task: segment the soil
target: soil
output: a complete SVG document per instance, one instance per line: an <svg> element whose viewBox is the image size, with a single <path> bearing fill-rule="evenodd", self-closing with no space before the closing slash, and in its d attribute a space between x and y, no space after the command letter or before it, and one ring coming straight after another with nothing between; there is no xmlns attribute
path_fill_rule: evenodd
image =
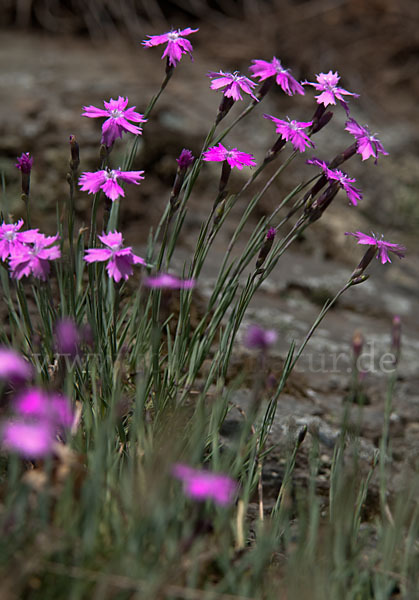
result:
<svg viewBox="0 0 419 600"><path fill-rule="evenodd" d="M306 423L309 431L298 455L296 478L304 481L309 450L314 439L320 442L324 482L351 386L352 340L355 330L363 333L366 361L362 384L367 403L362 407L350 405L350 418L361 433L360 469L368 469L383 427L384 404L388 377L379 361L390 350L392 317L402 317L402 347L391 417L393 488L400 488L408 472L419 468L419 409L418 234L419 228L417 151L419 139L418 87L419 36L419 10L416 2L359 2L341 2L335 10L322 2L285 3L287 10L275 15L282 27L274 27L268 13L255 13L252 18L213 17L198 23L201 30L194 38L194 63L184 56L146 127L134 168L144 169L147 176L139 188L129 187L121 209L121 228L127 242L140 252L145 248L150 227L155 227L166 204L176 168L175 158L184 146L198 153L216 112L220 96L209 89L208 70L247 70L252 58L280 57L298 78L312 80L315 73L331 69L343 74L342 87L361 93L359 101L351 101L354 117L377 132L390 156L362 163L358 154L347 167L365 194L359 209L349 206L342 191L322 219L289 251L254 298L242 330L251 322L278 330L278 343L270 352L269 368L278 379L291 339L301 342L326 298L336 293L363 255L353 239L343 236L345 231L383 232L387 239L408 247L406 259L383 266L374 260L368 281L349 290L318 328L278 404L270 440L278 446L265 465L267 504L274 498L282 477L284 447ZM55 231L55 202L69 194L65 177L69 160L68 135L75 134L80 144L83 171L98 168L99 121L80 117L82 105L98 105L112 97L127 96L141 113L164 79L164 63L160 61L161 49L143 49L138 42L156 29L139 30L136 42L120 34L100 40L36 30L24 31L11 26L0 35L0 168L5 178L1 209L16 219L23 215L15 157L29 150L35 159L30 191L36 225L49 234ZM228 143L261 158L275 139L272 125L260 118L262 113L308 120L315 109L312 93L295 100L275 90L228 138ZM199 226L209 211L216 193L217 165L204 169L197 191L193 194L174 266L181 268L195 242ZM220 233L197 288L203 298L209 294L235 224L247 202L243 197ZM241 248L251 227L295 186L302 168L314 176L314 168L305 165L303 156L264 197L239 241ZM333 121L318 137L313 155L329 159L352 142L344 130L345 112L337 105ZM90 197L79 192L76 202L78 226L87 223ZM252 355L238 344L232 369L252 367ZM253 383L249 380L248 387L237 392L234 402L246 411ZM122 160L125 144L118 142L110 158L115 166ZM234 172L231 187L239 187L247 176ZM242 416L232 411L229 417L231 429Z"/></svg>

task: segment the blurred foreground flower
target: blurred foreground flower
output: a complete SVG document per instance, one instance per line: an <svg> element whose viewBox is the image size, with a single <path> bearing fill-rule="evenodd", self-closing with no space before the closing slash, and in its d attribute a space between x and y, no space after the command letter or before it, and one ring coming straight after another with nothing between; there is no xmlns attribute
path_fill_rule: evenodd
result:
<svg viewBox="0 0 419 600"><path fill-rule="evenodd" d="M69 401L66 397L55 394L49 394L37 387L23 392L15 401L15 416L4 422L2 429L2 444L8 449L16 452L26 458L38 458L46 456L51 452L56 441L56 435L71 427L74 418Z"/></svg>
<svg viewBox="0 0 419 600"><path fill-rule="evenodd" d="M377 239L374 233L370 236L359 231L357 232L346 232L345 235L349 235L354 237L358 240L358 244L367 245L373 248L375 247L377 251L377 259L381 259L381 263L392 262L389 256L389 252L396 254L400 258L404 258L406 249L404 246L394 243L387 242L381 239Z"/></svg>
<svg viewBox="0 0 419 600"><path fill-rule="evenodd" d="M269 346L273 345L276 341L278 336L276 330L266 330L258 325L254 324L249 326L247 330L243 341L245 346L250 349L258 349L263 351L267 350Z"/></svg>
<svg viewBox="0 0 419 600"><path fill-rule="evenodd" d="M203 470L195 469L184 464L178 463L173 466L172 472L173 476L182 481L185 495L197 501L203 501L210 499L222 506L226 506L232 503L238 488L237 483L231 478L224 474L213 473Z"/></svg>
<svg viewBox="0 0 419 600"><path fill-rule="evenodd" d="M20 157L17 158L16 168L22 171L22 173L29 174L31 171L33 164L33 158L31 157L29 152L25 152L27 153L22 153Z"/></svg>
<svg viewBox="0 0 419 600"><path fill-rule="evenodd" d="M345 130L351 133L355 138L357 142L357 153L361 154L362 160L366 160L372 155L375 159L375 165L377 162L379 153L384 155L388 155L380 141L376 136L376 134L371 134L367 126L362 127L351 117L346 123Z"/></svg>
<svg viewBox="0 0 419 600"><path fill-rule="evenodd" d="M123 248L123 237L121 233L115 231L107 234L104 233L98 236L100 240L107 248L99 248L87 249L84 258L87 263L108 261L106 268L109 276L118 282L122 279L127 280L133 273L132 264L138 264L145 265L146 261L133 253L131 247Z"/></svg>
<svg viewBox="0 0 419 600"><path fill-rule="evenodd" d="M135 112L135 106L127 109L128 99L121 96L116 100L110 99L109 102L104 101L105 109L97 108L93 106L84 106L82 116L91 118L108 117L102 126L102 136L101 143L110 147L117 138L122 138L122 133L125 131L138 135L142 133L142 128L131 123L129 121L137 123L143 123L147 121L142 114Z"/></svg>
<svg viewBox="0 0 419 600"><path fill-rule="evenodd" d="M145 278L143 282L145 286L152 288L184 289L190 289L194 287L196 283L194 279L187 279L183 280L169 274L161 273L157 275Z"/></svg>
<svg viewBox="0 0 419 600"><path fill-rule="evenodd" d="M80 335L77 327L73 319L66 317L58 320L55 326L55 343L58 353L64 355L68 355L71 357L75 357L78 353L80 341Z"/></svg>
<svg viewBox="0 0 419 600"><path fill-rule="evenodd" d="M161 58L167 57L168 64L174 67L180 61L182 54L188 53L193 61L192 55L193 47L189 40L184 37L199 31L199 29L193 29L189 27L182 30L178 29L160 35L148 36L149 40L143 40L142 43L145 47L152 47L166 43L167 45Z"/></svg>
<svg viewBox="0 0 419 600"><path fill-rule="evenodd" d="M107 169L94 172L84 172L79 179L79 183L82 191L88 191L88 193L97 193L101 188L107 197L114 201L121 196L124 197L125 193L123 189L118 183L118 179L134 184L139 185L140 181L144 179L144 171L122 171L118 169L114 170Z"/></svg>
<svg viewBox="0 0 419 600"><path fill-rule="evenodd" d="M12 349L4 347L0 347L0 379L6 379L15 382L23 381L29 379L32 375L32 367L19 353Z"/></svg>
<svg viewBox="0 0 419 600"><path fill-rule="evenodd" d="M275 78L276 83L280 86L285 93L290 96L296 93L304 96L305 92L303 86L290 74L289 69L284 69L279 59L273 57L272 61L269 62L264 60L252 60L253 65L248 68L252 73L252 77L258 77L260 82L270 78Z"/></svg>

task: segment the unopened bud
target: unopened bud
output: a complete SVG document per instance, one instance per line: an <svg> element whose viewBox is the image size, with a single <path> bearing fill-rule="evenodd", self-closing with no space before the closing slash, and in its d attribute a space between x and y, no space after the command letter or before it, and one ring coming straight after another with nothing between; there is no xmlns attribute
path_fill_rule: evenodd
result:
<svg viewBox="0 0 419 600"><path fill-rule="evenodd" d="M221 200L218 205L216 209L214 219L213 221L214 225L218 225L224 213L225 207L225 197L224 195L224 199Z"/></svg>
<svg viewBox="0 0 419 600"><path fill-rule="evenodd" d="M22 194L28 197L30 190L30 175L33 163L33 159L28 152L20 154L22 155L17 158L16 168L21 171L21 184Z"/></svg>
<svg viewBox="0 0 419 600"><path fill-rule="evenodd" d="M219 106L219 107L216 119L216 124L218 124L228 113L234 104L235 102L233 98L229 97L227 97L223 95L223 97Z"/></svg>
<svg viewBox="0 0 419 600"><path fill-rule="evenodd" d="M78 168L80 163L79 152L79 146L74 135L70 135L69 139L70 145L71 158L70 163L70 169L74 172L76 172Z"/></svg>
<svg viewBox="0 0 419 600"><path fill-rule="evenodd" d="M259 253L256 263L256 269L260 268L266 259L273 244L274 239L276 234L276 230L273 226L267 232L265 241Z"/></svg>
<svg viewBox="0 0 419 600"><path fill-rule="evenodd" d="M353 156L356 152L358 147L358 143L356 142L350 146L343 151L343 152L339 154L331 161L329 165L329 169L334 169L336 168Z"/></svg>
<svg viewBox="0 0 419 600"><path fill-rule="evenodd" d="M364 337L360 331L356 330L353 335L352 340L352 348L355 359L359 357L362 351L362 350L364 343Z"/></svg>
<svg viewBox="0 0 419 600"><path fill-rule="evenodd" d="M282 150L286 143L286 140L285 140L280 137L279 137L275 144L270 148L266 154L264 159L264 163L267 163L273 160L281 150Z"/></svg>
<svg viewBox="0 0 419 600"><path fill-rule="evenodd" d="M254 98L252 104L256 104L264 98L271 88L274 82L274 77L269 77L261 84L255 95L257 99L256 101Z"/></svg>
<svg viewBox="0 0 419 600"><path fill-rule="evenodd" d="M365 253L357 267L353 272L351 276L351 280L352 279L356 278L363 274L363 273L367 267L376 255L377 247L375 246L370 246Z"/></svg>
<svg viewBox="0 0 419 600"><path fill-rule="evenodd" d="M333 112L329 111L325 113L318 119L319 120L314 121L311 129L311 135L317 133L329 123L333 117Z"/></svg>
<svg viewBox="0 0 419 600"><path fill-rule="evenodd" d="M334 182L329 184L328 188L323 192L323 194L310 205L305 209L306 214L310 223L312 223L319 219L330 204L338 192L339 188L339 184Z"/></svg>
<svg viewBox="0 0 419 600"><path fill-rule="evenodd" d="M392 349L394 356L394 364L397 364L399 359L401 346L401 318L397 315L393 317L392 328Z"/></svg>
<svg viewBox="0 0 419 600"><path fill-rule="evenodd" d="M300 430L298 434L297 441L297 446L299 447L303 442L306 436L308 429L307 425L304 425Z"/></svg>
<svg viewBox="0 0 419 600"><path fill-rule="evenodd" d="M366 281L369 277L369 275L362 275L351 279L350 282L351 285L357 285Z"/></svg>

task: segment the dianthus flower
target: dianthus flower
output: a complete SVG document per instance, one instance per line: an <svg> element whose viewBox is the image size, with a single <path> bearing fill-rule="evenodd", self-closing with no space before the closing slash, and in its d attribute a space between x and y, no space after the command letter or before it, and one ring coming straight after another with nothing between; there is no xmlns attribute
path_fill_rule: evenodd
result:
<svg viewBox="0 0 419 600"><path fill-rule="evenodd" d="M135 112L135 106L127 109L128 99L120 96L117 100L110 99L109 102L104 101L105 109L97 108L93 106L84 106L82 115L91 118L108 117L102 126L102 136L101 143L110 147L117 138L122 138L122 134L125 130L139 136L142 132L142 128L129 122L142 123L146 122L142 114Z"/></svg>
<svg viewBox="0 0 419 600"><path fill-rule="evenodd" d="M22 232L25 236L26 243L15 247L10 255L9 264L12 277L20 280L23 276L27 277L31 274L45 282L50 271L50 265L49 261L57 259L61 257L61 253L60 249L57 245L53 245L59 238L58 234L54 236L47 236L37 232L37 230Z"/></svg>
<svg viewBox="0 0 419 600"><path fill-rule="evenodd" d="M337 72L332 73L331 69L328 73L322 73L316 75L317 83L309 82L304 82L303 85L312 85L317 91L321 92L319 95L315 96L318 104L322 104L326 107L331 104L335 105L338 99L348 114L349 111L347 103L343 97L347 95L355 97L359 97L360 94L352 93L338 86L338 84L340 77Z"/></svg>
<svg viewBox="0 0 419 600"><path fill-rule="evenodd" d="M29 152L25 152L27 153L22 153L20 157L17 158L16 168L22 171L22 173L29 174L31 171L33 164L33 158L31 157Z"/></svg>
<svg viewBox="0 0 419 600"><path fill-rule="evenodd" d="M73 421L73 413L71 409L69 400L65 397L57 394L49 394L37 388L24 391L15 401L15 417L9 419L4 423L2 431L2 440L5 447L18 453L27 458L38 458L46 456L51 452L56 441L56 434L71 426Z"/></svg>
<svg viewBox="0 0 419 600"><path fill-rule="evenodd" d="M5 379L13 381L23 381L30 378L32 374L32 368L28 361L27 361L16 351L10 348L0 347L0 379Z"/></svg>
<svg viewBox="0 0 419 600"><path fill-rule="evenodd" d="M230 149L225 148L220 142L218 146L214 146L210 148L204 153L202 157L204 161L212 161L221 162L226 161L231 167L235 167L242 171L244 166L256 166L253 155L251 154L240 151L236 148Z"/></svg>
<svg viewBox="0 0 419 600"><path fill-rule="evenodd" d="M329 182L337 182L347 195L348 198L352 205L357 206L358 202L362 199L362 192L351 184L357 181L353 178L351 178L345 173L337 169L330 169L325 161L322 161L315 158L306 161L308 164L312 164L320 167L323 171L323 173Z"/></svg>
<svg viewBox="0 0 419 600"><path fill-rule="evenodd" d="M239 74L239 72L227 73L221 72L210 72L206 75L214 80L211 83L211 89L216 90L224 88L223 93L225 97L230 98L235 101L242 100L241 91L251 96L254 100L258 101L252 90L257 84L244 76Z"/></svg>
<svg viewBox="0 0 419 600"><path fill-rule="evenodd" d="M161 273L160 274L153 276L148 277L144 279L144 285L151 288L157 288L180 289L190 289L194 287L196 283L194 279L187 279L183 280L169 274Z"/></svg>
<svg viewBox="0 0 419 600"><path fill-rule="evenodd" d="M145 47L151 47L167 43L166 47L161 58L163 58L167 56L168 64L174 67L180 61L182 54L188 53L192 60L192 54L193 48L189 40L188 40L181 36L187 36L200 30L198 29L193 29L189 27L182 30L179 29L168 32L161 35L147 36L150 39L141 41Z"/></svg>
<svg viewBox="0 0 419 600"><path fill-rule="evenodd" d="M355 137L357 144L357 153L361 154L362 160L366 160L372 155L375 159L375 165L377 162L379 152L384 155L388 155L380 141L376 136L376 134L371 134L367 126L362 127L351 117L346 123L345 130L351 133Z"/></svg>
<svg viewBox="0 0 419 600"><path fill-rule="evenodd" d="M144 179L143 175L144 171L122 171L118 169L114 170L107 169L94 172L86 172L81 175L79 182L82 191L88 191L88 193L97 193L101 188L107 197L114 201L121 196L124 197L125 193L123 189L118 183L118 179L134 184L139 185L140 181Z"/></svg>
<svg viewBox="0 0 419 600"><path fill-rule="evenodd" d="M12 224L8 224L4 222L0 225L0 259L4 261L13 253L24 244L31 241L33 238L33 234L37 234L38 230L28 230L23 232L19 232L24 222L21 218L17 223Z"/></svg>
<svg viewBox="0 0 419 600"><path fill-rule="evenodd" d="M246 332L244 339L244 343L247 348L252 349L258 349L263 351L267 350L269 346L273 345L277 339L277 332L274 330L266 330L258 325L254 324L249 326Z"/></svg>
<svg viewBox="0 0 419 600"><path fill-rule="evenodd" d="M290 74L289 69L284 69L279 59L273 57L272 61L268 62L268 61L256 59L257 60L252 60L253 65L249 67L253 77L258 77L260 82L270 78L275 78L276 83L280 86L285 93L290 96L296 93L304 96L304 87Z"/></svg>
<svg viewBox="0 0 419 600"><path fill-rule="evenodd" d="M219 473L215 473L203 470L196 469L184 464L178 463L173 466L172 472L173 476L182 481L185 495L197 501L203 501L210 499L222 506L226 506L232 503L238 487L236 482L227 475Z"/></svg>
<svg viewBox="0 0 419 600"><path fill-rule="evenodd" d="M295 150L299 150L299 152L304 152L307 146L315 146L308 136L303 130L308 128L312 125L312 121L308 122L298 122L295 120L288 119L287 121L279 119L267 114L263 114L264 118L272 120L276 126L276 132L281 136L283 140L291 142Z"/></svg>
<svg viewBox="0 0 419 600"><path fill-rule="evenodd" d="M371 236L358 231L359 232L346 232L345 235L350 235L354 237L358 240L358 244L365 245L372 247L376 247L377 251L377 259L381 259L381 263L392 262L389 256L389 252L396 254L399 258L403 258L405 255L406 248L401 245L384 241L383 239L378 239L373 232Z"/></svg>
<svg viewBox="0 0 419 600"><path fill-rule="evenodd" d="M97 236L100 240L107 248L100 248L87 249L84 258L87 263L108 261L106 267L109 277L113 278L116 283L122 279L127 280L133 273L132 264L138 264L145 265L146 261L133 253L131 247L123 248L123 237L121 233L115 231Z"/></svg>

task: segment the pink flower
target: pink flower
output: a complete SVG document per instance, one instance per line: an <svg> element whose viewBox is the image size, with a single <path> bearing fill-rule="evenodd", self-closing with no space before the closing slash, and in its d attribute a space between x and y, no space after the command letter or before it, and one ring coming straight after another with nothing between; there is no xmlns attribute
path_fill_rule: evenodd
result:
<svg viewBox="0 0 419 600"><path fill-rule="evenodd" d="M153 276L148 277L144 279L144 285L148 287L155 288L183 289L190 289L194 287L196 283L194 279L187 279L183 280L169 274L161 273L160 274Z"/></svg>
<svg viewBox="0 0 419 600"><path fill-rule="evenodd" d="M80 342L80 336L79 331L73 319L67 317L58 320L55 326L55 343L57 351L61 354L73 357L77 355Z"/></svg>
<svg viewBox="0 0 419 600"><path fill-rule="evenodd" d="M16 168L22 171L22 173L29 174L31 171L33 164L33 158L31 157L29 152L25 153L22 153L20 157L17 158Z"/></svg>
<svg viewBox="0 0 419 600"><path fill-rule="evenodd" d="M222 162L226 161L232 167L236 167L240 170L242 170L244 166L256 166L253 155L251 154L240 151L235 148L229 150L220 143L216 146L210 148L204 153L202 157L204 161L213 161Z"/></svg>
<svg viewBox="0 0 419 600"><path fill-rule="evenodd" d="M30 230L22 233L26 243L18 246L14 247L10 256L9 263L12 277L20 280L23 276L27 277L31 274L45 282L50 271L50 265L49 261L57 259L61 257L61 253L60 249L57 245L53 245L59 238L58 234L54 236L46 236L34 230Z"/></svg>
<svg viewBox="0 0 419 600"><path fill-rule="evenodd" d="M28 379L32 376L32 366L18 353L12 349L4 347L0 347L0 379L7 379L13 381L22 381Z"/></svg>
<svg viewBox="0 0 419 600"><path fill-rule="evenodd" d="M360 94L352 93L338 86L338 84L340 77L337 72L332 73L331 69L327 74L323 73L316 75L317 83L308 82L304 82L304 85L312 85L317 91L321 92L319 95L315 96L318 104L322 104L326 107L331 104L335 105L338 99L348 114L349 111L347 103L343 97L344 95L348 95L356 97Z"/></svg>
<svg viewBox="0 0 419 600"><path fill-rule="evenodd" d="M244 339L244 343L247 348L252 349L258 349L263 351L267 350L269 346L273 345L277 339L277 332L274 330L266 330L258 325L254 324L249 326L246 332ZM275 229L273 234L275 236Z"/></svg>
<svg viewBox="0 0 419 600"><path fill-rule="evenodd" d="M21 218L16 224L8 224L3 222L0 226L0 258L3 262L12 254L22 247L23 244L31 240L33 235L38 233L38 229L34 230L34 229L22 232L18 231L22 226L24 222Z"/></svg>
<svg viewBox="0 0 419 600"><path fill-rule="evenodd" d="M38 458L46 456L51 452L56 441L56 433L72 425L74 416L68 399L57 394L49 394L37 387L26 391L17 397L15 404L16 415L4 423L2 431L2 440L5 447L18 453L27 458Z"/></svg>
<svg viewBox="0 0 419 600"><path fill-rule="evenodd" d="M192 52L193 48L190 41L181 36L187 36L200 30L198 29L192 29L189 27L182 30L179 29L171 31L161 35L147 36L149 39L142 42L145 47L151 47L167 43L166 47L161 58L163 58L167 56L168 64L174 66L180 61L182 54L190 53L189 54L192 60Z"/></svg>
<svg viewBox="0 0 419 600"><path fill-rule="evenodd" d="M270 115L264 114L264 118L272 120L276 125L276 132L286 141L290 141L295 149L301 152L305 151L306 147L310 146L314 147L313 143L308 136L303 130L308 128L312 125L312 121L308 122L298 122L295 120L288 119L287 121L276 118Z"/></svg>
<svg viewBox="0 0 419 600"><path fill-rule="evenodd" d="M404 246L398 244L387 242L379 238L378 240L374 233L370 236L359 231L355 233L347 232L344 235L350 235L354 237L358 240L358 244L367 245L378 248L377 259L381 258L381 263L391 262L388 252L392 252L400 258L404 258L406 249Z"/></svg>
<svg viewBox="0 0 419 600"><path fill-rule="evenodd" d="M357 142L357 153L361 154L362 160L366 160L372 155L375 159L375 165L377 162L379 152L384 155L388 155L380 141L376 136L376 134L371 134L367 126L362 127L351 117L346 123L345 130L351 133L355 138Z"/></svg>
<svg viewBox="0 0 419 600"><path fill-rule="evenodd" d="M211 83L211 89L216 90L224 88L223 92L225 97L231 98L235 101L242 100L241 90L252 97L254 100L258 101L252 90L257 84L244 76L239 74L239 72L227 73L221 72L210 72L206 75L214 80Z"/></svg>
<svg viewBox="0 0 419 600"><path fill-rule="evenodd" d="M284 69L281 64L280 60L275 57L274 56L271 62L263 60L252 60L253 65L249 67L253 77L259 77L260 82L272 77L275 77L276 82L288 96L297 93L304 96L304 87L289 73L289 69Z"/></svg>
<svg viewBox="0 0 419 600"><path fill-rule="evenodd" d="M127 109L128 99L120 96L117 100L110 99L109 102L104 101L105 110L91 106L84 106L82 115L91 118L108 117L102 126L102 136L101 143L110 147L117 138L122 138L122 134L125 130L139 136L142 132L141 127L131 124L130 121L137 123L143 123L147 121L142 114L135 112L135 106Z"/></svg>
<svg viewBox="0 0 419 600"><path fill-rule="evenodd" d="M211 498L217 505L226 506L232 503L238 487L236 482L231 478L224 474L220 474L192 468L184 464L177 463L173 467L172 472L173 476L182 481L185 495L197 501L204 501Z"/></svg>
<svg viewBox="0 0 419 600"><path fill-rule="evenodd" d="M97 193L101 188L107 197L114 201L121 196L124 197L125 193L123 189L118 183L118 179L134 184L139 185L140 181L144 179L143 175L144 171L129 171L125 172L118 169L114 170L107 169L94 172L84 172L79 179L79 183L82 191L88 191L88 193Z"/></svg>
<svg viewBox="0 0 419 600"><path fill-rule="evenodd" d="M348 198L352 205L357 206L358 202L362 199L362 192L351 184L357 181L353 178L350 178L347 174L337 169L330 169L325 161L322 161L315 158L306 161L308 164L312 164L320 167L328 181L332 182L336 181L339 185L346 193Z"/></svg>
<svg viewBox="0 0 419 600"><path fill-rule="evenodd" d="M133 273L132 264L138 264L145 265L146 263L144 259L138 256L133 253L131 247L123 248L123 238L121 233L115 231L107 234L104 233L98 236L100 240L107 248L95 248L86 250L84 260L89 263L96 262L108 261L106 267L109 277L113 278L116 283L122 279L127 280Z"/></svg>

